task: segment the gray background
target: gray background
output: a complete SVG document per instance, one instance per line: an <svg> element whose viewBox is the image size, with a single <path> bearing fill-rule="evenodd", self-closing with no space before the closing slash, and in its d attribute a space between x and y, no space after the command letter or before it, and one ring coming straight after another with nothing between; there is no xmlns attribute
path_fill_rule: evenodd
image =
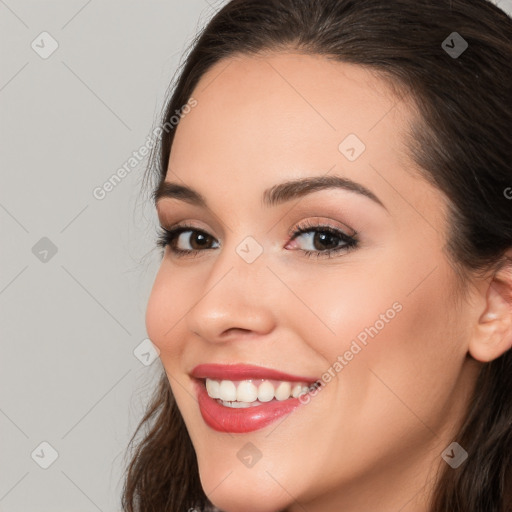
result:
<svg viewBox="0 0 512 512"><path fill-rule="evenodd" d="M146 140L161 108L165 93L187 44L221 3L203 0L127 1L70 0L64 1L0 0L0 127L1 161L0 216L1 233L0 274L0 512L119 511L124 451L146 405L161 364L159 359L147 367L132 353L147 336L145 329L145 307L158 266L159 254L153 243L157 216L141 192L144 160L101 201L91 192L111 177ZM45 60L30 47L33 40L40 42L39 34L45 30L60 44L57 50ZM32 248L45 236L58 248L56 254L33 254ZM43 446L30 455L45 440L58 452L58 458L45 470L36 463L51 460L51 452Z"/></svg>
<svg viewBox="0 0 512 512"><path fill-rule="evenodd" d="M125 450L130 437L140 419L161 367L160 359L145 346L145 307L159 263L159 252L154 247L157 217L141 188L145 160L138 164L102 201L95 198L92 190L103 185L132 155L145 142L160 111L166 90L189 42L225 0L102 0L0 0L0 123L1 159L0 218L1 234L0 277L0 512L119 511ZM45 60L30 46L35 39L39 52L48 51L51 43L44 31L58 42L57 50ZM494 2L512 14L512 0ZM59 456L53 461L52 450L41 442L49 443Z"/></svg>

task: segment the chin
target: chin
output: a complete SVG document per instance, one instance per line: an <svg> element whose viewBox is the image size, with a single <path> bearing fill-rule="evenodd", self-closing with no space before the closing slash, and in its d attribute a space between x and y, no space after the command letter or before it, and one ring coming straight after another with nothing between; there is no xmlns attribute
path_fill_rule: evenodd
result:
<svg viewBox="0 0 512 512"><path fill-rule="evenodd" d="M242 468L238 469L219 469L219 465L212 461L206 466L200 464L199 471L202 486L210 501L223 512L282 512L294 501L274 479L263 468L258 470L254 467L249 469Z"/></svg>

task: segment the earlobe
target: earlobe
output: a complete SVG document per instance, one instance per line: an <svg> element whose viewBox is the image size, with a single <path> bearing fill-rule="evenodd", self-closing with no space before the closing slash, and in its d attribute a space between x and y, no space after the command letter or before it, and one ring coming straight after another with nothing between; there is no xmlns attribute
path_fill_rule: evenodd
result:
<svg viewBox="0 0 512 512"><path fill-rule="evenodd" d="M486 310L481 314L468 347L470 355L475 359L482 362L489 362L499 357L512 347L512 262L507 260L507 264L496 273L490 282L486 294Z"/></svg>

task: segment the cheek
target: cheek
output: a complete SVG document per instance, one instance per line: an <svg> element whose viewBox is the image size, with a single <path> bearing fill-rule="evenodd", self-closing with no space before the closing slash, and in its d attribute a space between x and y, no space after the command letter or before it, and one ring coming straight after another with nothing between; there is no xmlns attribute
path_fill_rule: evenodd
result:
<svg viewBox="0 0 512 512"><path fill-rule="evenodd" d="M465 357L463 337L460 331L460 320L450 308L450 297L454 290L454 277L450 267L439 254L431 254L432 258L420 258L410 252L398 251L390 257L372 258L372 262L333 270L332 275L316 279L314 287L303 284L295 289L298 295L307 299L307 303L316 314L316 319L301 306L293 313L299 325L303 326L302 334L324 361L323 380L335 382L339 392L344 395L343 401L352 412L352 418L361 417L364 423L375 418L380 404L386 402L392 405L398 417L403 411L414 421L414 416L406 410L400 399L426 415L435 414L449 394Z"/></svg>
<svg viewBox="0 0 512 512"><path fill-rule="evenodd" d="M287 276L288 282L293 282L294 293L303 300L299 304L296 300L283 311L283 317L290 316L296 330L300 329L300 335L327 363L331 364L352 347L356 351L355 340L361 348L369 346L372 339L384 338L389 325L395 322L402 313L403 307L401 303L401 284L396 277L396 272L387 268L386 273L374 271L361 271L365 264L359 263L336 268L321 274L317 272L315 280L305 280L299 276ZM360 349L359 354L365 352Z"/></svg>
<svg viewBox="0 0 512 512"><path fill-rule="evenodd" d="M384 432L388 429L389 438L399 435L395 428L431 435L422 421L436 430L436 426L441 424L464 360L465 354L462 331L459 333L460 321L455 312L449 311L452 276L448 266L439 261L438 269L422 282L420 281L432 269L424 265L418 275L415 268L412 276L406 276L400 280L374 283L382 289L382 293L370 292L371 301L366 310L361 299L353 305L355 311L359 311L360 318L352 324L349 339L358 341L358 335L367 333L366 344L359 343L361 349L343 371L344 380L357 384L350 387L350 395L347 399L356 414L360 415L361 424L373 424L378 417L390 418L381 424ZM400 306L391 315L387 309L394 303Z"/></svg>
<svg viewBox="0 0 512 512"><path fill-rule="evenodd" d="M176 343L170 343L170 341L180 340L178 332L182 327L179 319L184 315L179 309L179 304L183 304L183 289L171 277L168 270L165 267L165 263L162 263L154 282L146 308L145 322L148 335L152 342L159 348L162 357L170 351L175 351L179 349Z"/></svg>

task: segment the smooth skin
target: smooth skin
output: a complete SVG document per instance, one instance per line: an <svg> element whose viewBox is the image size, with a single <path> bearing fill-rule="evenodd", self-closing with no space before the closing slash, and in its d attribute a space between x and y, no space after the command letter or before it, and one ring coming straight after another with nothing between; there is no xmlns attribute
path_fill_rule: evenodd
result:
<svg viewBox="0 0 512 512"><path fill-rule="evenodd" d="M162 198L157 205L159 220L168 229L186 221L211 236L210 245L200 245L196 231L184 232L176 243L179 249L200 251L192 256L176 257L167 245L147 306L146 323L149 338L155 343L197 454L202 486L212 502L226 512L358 512L369 510L384 512L425 512L437 468L446 464L440 454L453 441L482 363L500 356L512 345L512 275L475 279L465 300L460 295L457 278L444 247L447 239L447 198L419 177L403 146L404 132L416 115L411 102L394 96L386 83L361 66L331 61L324 57L281 51L249 56L241 55L220 61L203 76L193 94L198 103L180 122L173 143L166 180L193 188L207 200L207 209L173 198ZM226 434L209 429L201 417L189 372L200 363L249 363L296 374L321 377L350 347L353 340L397 302L403 307L308 404L266 428L246 434ZM371 190L385 207L354 191L326 188L276 206L263 206L263 190L290 179L326 175L346 176ZM293 239L288 233L304 221L314 225L330 225L348 234L357 233L359 245L325 258L325 245L313 241L314 230ZM348 134L356 134L367 148L352 162L338 148ZM264 249L262 255L248 264L235 249L249 235ZM236 453L250 441L263 454L251 469L242 464ZM314 250L320 257L307 257L302 250ZM327 248L344 244L336 238Z"/></svg>

